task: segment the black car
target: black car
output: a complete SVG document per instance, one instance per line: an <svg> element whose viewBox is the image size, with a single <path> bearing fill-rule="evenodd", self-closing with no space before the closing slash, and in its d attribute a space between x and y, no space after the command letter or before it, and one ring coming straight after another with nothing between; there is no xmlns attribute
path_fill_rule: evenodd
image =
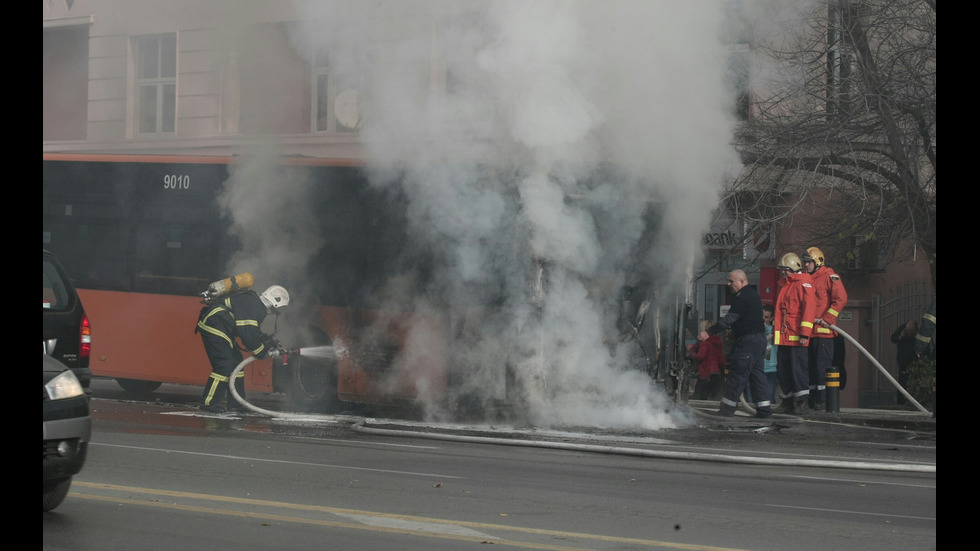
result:
<svg viewBox="0 0 980 551"><path fill-rule="evenodd" d="M62 503L68 493L73 476L81 471L85 461L91 434L91 420L88 395L73 371L62 363L45 354L43 358L43 512L50 511Z"/></svg>
<svg viewBox="0 0 980 551"><path fill-rule="evenodd" d="M84 389L89 392L91 380L90 360L92 328L81 301L72 283L64 269L52 253L43 249L43 348L44 354L52 357L70 368L81 383Z"/></svg>

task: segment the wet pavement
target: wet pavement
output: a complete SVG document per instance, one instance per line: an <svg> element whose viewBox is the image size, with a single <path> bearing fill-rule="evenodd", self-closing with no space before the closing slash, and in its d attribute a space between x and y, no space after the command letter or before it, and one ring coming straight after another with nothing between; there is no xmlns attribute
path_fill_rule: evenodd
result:
<svg viewBox="0 0 980 551"><path fill-rule="evenodd" d="M899 407L886 408L840 408L839 412L812 411L803 417L776 414L769 424L784 425L795 425L805 422L812 425L826 424L838 426L842 429L878 428L930 433L936 433L936 420L931 413ZM125 391L112 379L96 378L92 382L93 397L114 400L147 402L164 405L196 406L203 388L191 385L163 384L158 390L144 396L137 396ZM691 412L692 417L700 425L728 425L739 427L768 424L753 417L751 413L740 407L733 418L715 418L709 414L718 410L719 402L693 399L679 407ZM257 407L273 411L291 412L285 396L279 394L248 393L247 399ZM374 411L348 412L359 417L384 415L390 412Z"/></svg>
<svg viewBox="0 0 980 551"><path fill-rule="evenodd" d="M936 421L930 414L916 411L842 408L840 412L814 412L802 417L779 415L763 420L739 410L735 417L721 418L709 414L718 409L718 402L693 400L676 406L685 422L676 427L657 430L587 427L539 427L487 422L455 423L382 416L375 412L348 412L331 416L290 412L282 395L247 395L257 409L283 413L277 416L254 412L210 414L197 409L200 387L165 385L142 400L115 389L113 380L93 383L93 417L100 430L134 432L203 435L219 432L246 437L253 435L299 436L314 438L363 438L369 436L453 440L492 444L561 448L588 452L648 455L670 458L760 462L795 461L804 466L837 466L936 471Z"/></svg>
<svg viewBox="0 0 980 551"><path fill-rule="evenodd" d="M783 421L804 420L808 422L833 424L842 426L869 427L934 433L936 429L936 420L930 412L895 407L874 409L868 408L842 408L837 412L813 411L801 417L776 414L775 419ZM688 406L701 413L717 412L719 405L718 401L690 400ZM759 422L749 413L739 408L733 422Z"/></svg>

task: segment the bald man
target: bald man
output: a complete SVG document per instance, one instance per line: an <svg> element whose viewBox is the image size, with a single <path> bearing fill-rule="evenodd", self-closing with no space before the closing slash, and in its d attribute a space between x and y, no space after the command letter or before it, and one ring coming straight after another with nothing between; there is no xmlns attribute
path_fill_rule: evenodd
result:
<svg viewBox="0 0 980 551"><path fill-rule="evenodd" d="M772 390L764 371L764 357L767 344L761 299L757 291L749 285L745 271L735 270L728 275L727 285L735 297L727 314L713 326L698 335L697 339L700 343L712 335L718 334L731 327L735 342L727 366L729 371L724 392L717 415L728 417L734 416L737 405L747 383L754 398L757 418L772 418L771 400Z"/></svg>

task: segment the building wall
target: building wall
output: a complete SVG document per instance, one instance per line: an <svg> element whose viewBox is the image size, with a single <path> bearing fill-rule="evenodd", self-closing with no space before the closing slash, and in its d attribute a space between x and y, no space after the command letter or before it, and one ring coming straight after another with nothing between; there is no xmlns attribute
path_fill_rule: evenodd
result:
<svg viewBox="0 0 980 551"><path fill-rule="evenodd" d="M132 118L131 103L128 99L129 59L128 37L123 35L105 36L94 35L90 29L89 88L89 97L87 113L88 128L86 140L97 142L123 141L130 137L127 131L127 120Z"/></svg>
<svg viewBox="0 0 980 551"><path fill-rule="evenodd" d="M101 151L191 154L232 154L270 134L285 136L286 153L334 157L358 156L361 151L356 135L316 135L311 132L311 120L309 68L282 26L297 21L298 13L316 9L323 3L274 0L240 0L205 2L186 0L164 3L147 1L75 0L69 9L67 0L46 0L42 20L48 37L53 28L88 34L87 54L81 60L60 55L56 61L44 60L44 75L84 74L88 84L76 98L87 97L83 122L79 122L75 131L65 130L72 117L80 117L78 103L68 107L54 95L43 107L53 122L45 128L57 126L60 133L45 132L44 151ZM175 136L137 136L136 127L134 36L177 32L177 95ZM68 71L73 61L88 64ZM45 90L56 90L54 83Z"/></svg>
<svg viewBox="0 0 980 551"><path fill-rule="evenodd" d="M42 101L47 108L43 110L43 127L42 134L44 140L84 140L86 136L87 89L89 84L88 69L89 51L87 29L76 26L69 26L44 33L43 44L43 66L52 66L53 70L43 72Z"/></svg>

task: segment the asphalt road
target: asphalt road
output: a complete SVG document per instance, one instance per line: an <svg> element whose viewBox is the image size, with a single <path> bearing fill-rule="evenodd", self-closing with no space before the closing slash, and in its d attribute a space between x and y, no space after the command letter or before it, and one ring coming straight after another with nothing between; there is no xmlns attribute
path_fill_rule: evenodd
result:
<svg viewBox="0 0 980 551"><path fill-rule="evenodd" d="M819 418L805 419L787 417L763 422L740 418L733 421L706 416L700 409L687 408L689 425L664 431L611 431L589 427L548 428L491 424L431 423L419 419L400 416L398 411L356 410L333 416L297 415L298 419L326 419L338 426L334 429L412 438L461 438L510 441L512 445L541 446L573 445L584 451L596 446L601 453L620 450L659 450L665 454L677 452L694 459L711 459L711 455L739 458L761 458L767 461L803 462L822 461L831 466L842 462L880 464L911 465L910 469L936 470L936 430L926 431L897 430L852 424L828 422ZM186 410L195 410L202 389L197 386L165 384L148 396L136 397L123 390L112 379L96 379L92 385L94 398L113 402L147 404ZM283 395L248 393L246 400L260 410L283 413L286 418L294 414ZM248 415L246 424L285 430L292 424L268 415ZM143 423L146 418L138 417L127 422Z"/></svg>
<svg viewBox="0 0 980 551"><path fill-rule="evenodd" d="M612 434L605 431L435 424L411 420L350 415L326 416L204 415L195 408L199 387L163 387L150 399L132 400L100 381L93 388L94 435L88 461L63 506L43 516L43 549L306 549L454 549L483 544L526 549L717 549L795 549L919 550L936 548L936 489L934 433L931 445L932 471L890 470L885 465L928 465L929 439L890 431L865 431L799 424L766 431L711 422L654 434ZM265 396L255 401L270 410L280 398ZM752 464L752 457L782 459L772 464ZM845 465L882 464L880 470Z"/></svg>

